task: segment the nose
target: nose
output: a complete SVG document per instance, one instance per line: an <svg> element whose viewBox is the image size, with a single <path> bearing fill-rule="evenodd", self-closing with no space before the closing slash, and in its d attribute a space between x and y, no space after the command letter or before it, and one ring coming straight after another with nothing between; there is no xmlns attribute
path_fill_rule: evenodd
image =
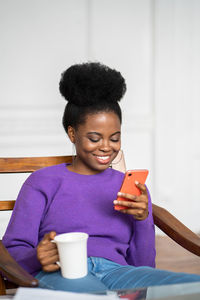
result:
<svg viewBox="0 0 200 300"><path fill-rule="evenodd" d="M105 152L109 152L110 150L111 149L109 140L102 140L102 142L100 146L100 149L98 150Z"/></svg>

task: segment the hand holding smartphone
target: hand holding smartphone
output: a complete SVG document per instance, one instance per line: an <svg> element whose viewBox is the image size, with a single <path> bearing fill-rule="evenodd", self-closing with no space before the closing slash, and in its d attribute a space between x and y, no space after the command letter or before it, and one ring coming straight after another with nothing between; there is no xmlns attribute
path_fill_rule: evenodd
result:
<svg viewBox="0 0 200 300"><path fill-rule="evenodd" d="M147 176L148 176L148 170L144 169L145 170L130 170L125 173L125 176L121 187L120 190L121 193L127 193L133 195L139 196L141 194L140 189L136 186L135 181L137 181L142 184L145 184ZM115 210L119 210L127 208L126 207L118 205L114 205ZM117 199L119 201L129 201L128 199L118 196Z"/></svg>

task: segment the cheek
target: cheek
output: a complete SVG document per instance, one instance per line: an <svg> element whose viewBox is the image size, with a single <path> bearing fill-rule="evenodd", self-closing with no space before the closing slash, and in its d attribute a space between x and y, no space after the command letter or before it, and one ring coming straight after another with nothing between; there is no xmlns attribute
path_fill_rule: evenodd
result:
<svg viewBox="0 0 200 300"><path fill-rule="evenodd" d="M121 141L117 143L113 146L113 148L115 151L119 151L121 148Z"/></svg>
<svg viewBox="0 0 200 300"><path fill-rule="evenodd" d="M83 140L81 143L80 141L77 145L77 150L79 149L81 151L86 152L90 152L96 149L97 148L97 144L91 143L87 141L84 142Z"/></svg>

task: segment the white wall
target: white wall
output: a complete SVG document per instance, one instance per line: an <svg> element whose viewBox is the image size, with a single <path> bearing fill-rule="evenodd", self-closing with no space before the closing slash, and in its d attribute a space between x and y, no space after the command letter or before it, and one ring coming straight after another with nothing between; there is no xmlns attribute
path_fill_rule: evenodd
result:
<svg viewBox="0 0 200 300"><path fill-rule="evenodd" d="M0 55L0 156L31 156L71 154L72 148L62 128L61 119L65 103L57 90L61 72L71 64L91 60L100 61L121 71L127 81L128 91L121 104L124 115L123 128L123 147L128 168L147 168L151 171L148 181L154 203L167 207L189 226L193 230L200 231L200 225L197 218L200 205L200 197L197 192L200 161L200 144L198 134L200 105L198 100L200 96L199 78L200 72L200 31L200 2L195 0L35 0L0 0L0 36L1 40ZM17 177L8 175L0 177L1 186L0 199L15 197L26 176ZM0 219L7 219L7 213L2 213ZM0 235L6 226L2 225Z"/></svg>
<svg viewBox="0 0 200 300"><path fill-rule="evenodd" d="M200 156L200 120L199 116L200 112L200 32L200 1L196 0L169 0L171 1L157 0L155 10L155 120L155 188L156 201L172 211L178 217L188 226L197 232L200 232L199 212L200 208L199 180Z"/></svg>

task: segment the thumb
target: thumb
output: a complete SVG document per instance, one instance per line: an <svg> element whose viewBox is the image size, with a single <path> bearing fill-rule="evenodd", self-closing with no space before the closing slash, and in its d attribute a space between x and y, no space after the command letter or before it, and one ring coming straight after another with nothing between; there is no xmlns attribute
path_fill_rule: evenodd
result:
<svg viewBox="0 0 200 300"><path fill-rule="evenodd" d="M45 244L49 242L54 239L55 235L56 237L56 232L55 231L51 231L51 232L45 234L43 240L42 239L42 244Z"/></svg>
<svg viewBox="0 0 200 300"><path fill-rule="evenodd" d="M55 231L51 231L49 234L50 241L51 239L52 241L55 237L56 236L56 232Z"/></svg>

